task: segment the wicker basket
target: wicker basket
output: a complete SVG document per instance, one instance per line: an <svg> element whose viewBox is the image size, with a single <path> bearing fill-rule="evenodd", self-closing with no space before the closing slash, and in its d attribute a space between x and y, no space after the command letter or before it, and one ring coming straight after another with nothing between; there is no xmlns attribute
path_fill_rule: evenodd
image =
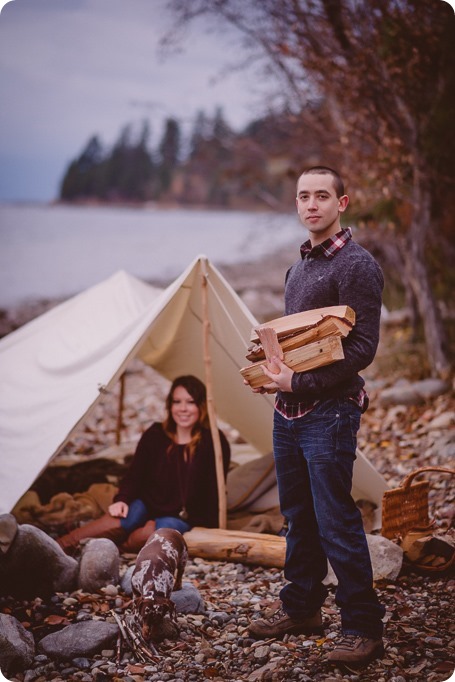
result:
<svg viewBox="0 0 455 682"><path fill-rule="evenodd" d="M425 480L411 484L415 477L425 472L439 472L455 475L455 470L442 467L423 467L416 470L404 478L399 487L384 492L382 504L382 525L381 534L389 539L403 538L409 530L431 528L432 522L429 517L428 503L429 481Z"/></svg>

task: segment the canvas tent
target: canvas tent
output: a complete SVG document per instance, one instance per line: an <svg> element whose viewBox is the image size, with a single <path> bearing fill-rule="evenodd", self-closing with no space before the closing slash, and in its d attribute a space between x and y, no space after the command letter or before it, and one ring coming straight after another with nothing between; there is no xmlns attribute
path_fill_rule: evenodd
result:
<svg viewBox="0 0 455 682"><path fill-rule="evenodd" d="M122 271L59 305L0 340L0 458L0 513L9 512L51 459L56 456L99 399L101 391L111 388L119 378L132 358L139 358L170 380L181 374L193 373L204 381L207 359L204 355L204 281L206 309L209 321L209 348L214 404L218 416L233 427L261 454L270 454L273 396L253 394L243 383L239 369L245 365L245 356L250 334L257 321L221 274L204 256L200 256L165 290L158 289ZM387 483L359 451L354 473L354 496L369 499L380 505Z"/></svg>

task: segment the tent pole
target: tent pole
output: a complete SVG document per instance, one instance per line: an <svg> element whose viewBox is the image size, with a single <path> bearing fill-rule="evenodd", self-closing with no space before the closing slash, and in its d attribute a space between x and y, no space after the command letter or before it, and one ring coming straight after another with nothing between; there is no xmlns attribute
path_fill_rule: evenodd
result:
<svg viewBox="0 0 455 682"><path fill-rule="evenodd" d="M201 278L202 288L203 330L203 344L204 358L205 380L207 396L207 407L212 439L214 447L218 494L219 506L219 527L226 530L227 522L227 508L226 489L221 442L217 422L213 394L212 363L209 344L210 338L210 325L208 309L208 275L206 267L206 260L201 260L202 274Z"/></svg>
<svg viewBox="0 0 455 682"><path fill-rule="evenodd" d="M118 407L117 421L116 430L116 444L120 446L121 438L121 433L123 417L124 396L125 386L125 373L122 373L120 380L120 389Z"/></svg>

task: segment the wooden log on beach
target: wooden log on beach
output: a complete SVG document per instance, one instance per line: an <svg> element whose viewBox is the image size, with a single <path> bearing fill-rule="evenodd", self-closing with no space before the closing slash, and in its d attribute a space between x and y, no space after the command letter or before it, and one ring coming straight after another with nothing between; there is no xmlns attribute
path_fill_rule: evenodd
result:
<svg viewBox="0 0 455 682"><path fill-rule="evenodd" d="M186 532L184 536L191 557L198 557L209 560L235 562L259 566L284 568L286 542L284 537L268 534L256 533L237 530L213 529L195 527L190 531Z"/></svg>

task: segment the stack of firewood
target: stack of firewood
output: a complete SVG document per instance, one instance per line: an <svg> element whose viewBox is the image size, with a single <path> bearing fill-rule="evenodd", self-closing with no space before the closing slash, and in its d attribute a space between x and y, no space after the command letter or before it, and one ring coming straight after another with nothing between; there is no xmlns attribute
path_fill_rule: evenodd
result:
<svg viewBox="0 0 455 682"><path fill-rule="evenodd" d="M271 381L262 371L262 365L266 365L273 373L277 369L273 361L274 356L281 358L286 365L298 372L311 370L321 366L327 365L344 358L341 339L348 335L355 323L355 313L349 306L332 306L303 312L274 319L255 328L252 332L250 340L252 344L248 349L246 358L253 363L239 370L252 388L260 388Z"/></svg>

